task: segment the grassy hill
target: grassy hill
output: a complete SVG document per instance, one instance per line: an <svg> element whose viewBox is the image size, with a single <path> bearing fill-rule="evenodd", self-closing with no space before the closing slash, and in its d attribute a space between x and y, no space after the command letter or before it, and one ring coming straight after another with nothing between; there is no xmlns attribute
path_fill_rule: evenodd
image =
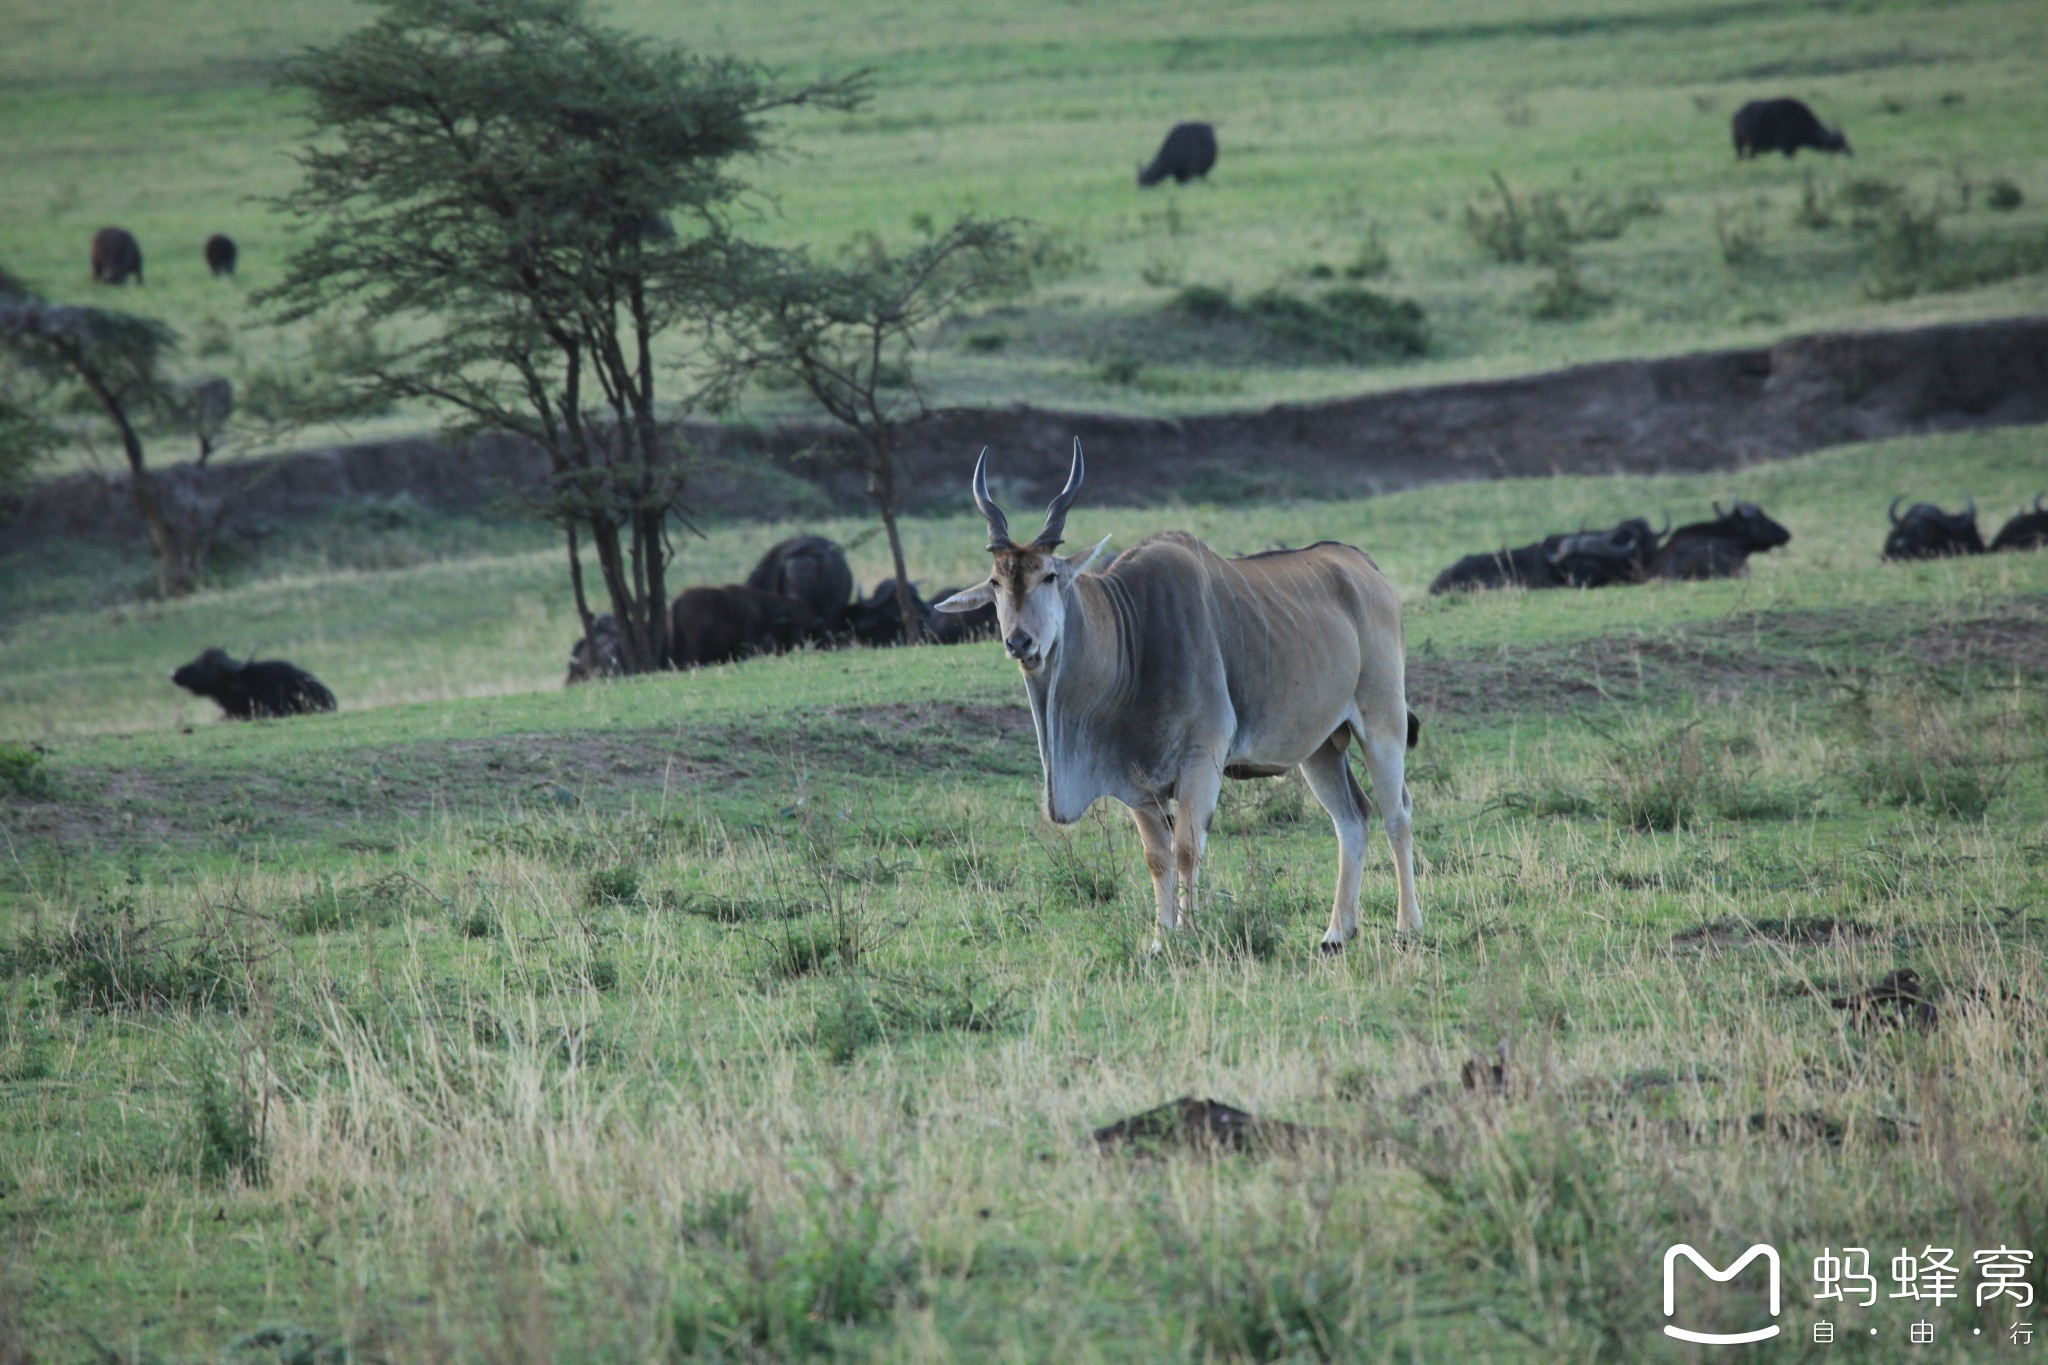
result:
<svg viewBox="0 0 2048 1365"><path fill-rule="evenodd" d="M1825 1246L2040 1246L2048 1195L2036 1035L2048 936L2048 554L1877 566L1884 493L1967 487L1997 516L2039 482L2038 436L2013 430L1854 447L1715 478L1556 480L1427 489L1353 504L1075 510L1076 537L1190 525L1229 550L1335 534L1369 546L1408 596L1409 694L1425 725L1411 765L1426 933L1395 942L1388 861L1375 835L1360 939L1338 960L1315 955L1335 854L1326 819L1287 782L1231 784L1214 830L1202 928L1147 959L1149 891L1127 820L1107 809L1064 831L1035 817L1036 759L1015 676L994 646L816 654L563 691L552 551L454 525L335 535L362 562L249 564L223 589L166 607L69 608L110 570L76 565L38 581L46 608L0 646L0 731L47 747L9 750L0 815L0 1215L10 1230L0 1331L56 1359L83 1341L118 1358L945 1359L1686 1359L1660 1333L1658 1260L1669 1241L1781 1249L1789 1333L1822 1315L1866 1335L1864 1359L1917 1358L1905 1305L1825 1312L1804 1273ZM1761 499L1795 534L1742 582L1439 600L1419 588L1486 524L1509 536L1666 505L1681 517L1731 490ZM339 716L232 726L176 701L162 670L207 641L254 639L315 667L344 699ZM1098 1152L1089 1130L1185 1093L1316 1128L1289 1151L1195 1159ZM915 526L917 563L958 580L981 562L977 526L955 518ZM721 529L692 558L714 578L743 564L778 528ZM1900 967L1918 972L1931 1007L1833 1008ZM1953 1359L2009 1318L1965 1303L1939 1315ZM1750 1326L1747 1298L1702 1301L1704 1326Z"/></svg>
<svg viewBox="0 0 2048 1365"><path fill-rule="evenodd" d="M1430 12L1315 3L1076 6L1011 0L959 7L614 4L615 22L713 51L746 54L795 73L872 67L877 97L862 115L791 118L785 156L757 168L763 237L829 245L864 230L902 237L914 216L972 209L1036 220L1046 267L1033 300L952 328L937 364L947 402L1030 401L1181 412L1769 338L1800 331L2016 312L2047 302L2048 34L2031 4L1469 3ZM303 44L335 38L365 12L299 1L211 6L202 22L176 7L133 0L16 13L0 63L0 259L62 296L115 297L183 328L192 365L238 375L304 349L306 335L277 336L250 315L241 289L274 280L291 241L261 202L291 184L295 112L268 79ZM1417 302L1426 310L1431 345L1421 358L1350 359L1241 309L1265 290L1312 303L1348 283ZM1498 214L1495 172L1519 199L1552 192L1581 225L1620 232L1576 247L1576 291L1543 267L1493 260L1466 230L1467 208ZM1795 92L1851 132L1856 157L1734 162L1727 119L1745 98ZM1213 120L1224 149L1211 183L1139 193L1131 173L1176 118ZM86 243L108 221L138 232L152 283L116 296L86 283ZM1871 297L1874 267L1925 246L1911 224L1938 212L1944 266L1909 269L1912 297ZM243 243L240 285L209 279L198 248L217 229ZM1189 285L1230 290L1240 309L1225 318L1175 305ZM2017 209L1993 209L1995 181L2020 192ZM1900 193L1920 216L1902 225L1885 205ZM789 399L762 393L755 406L770 415Z"/></svg>

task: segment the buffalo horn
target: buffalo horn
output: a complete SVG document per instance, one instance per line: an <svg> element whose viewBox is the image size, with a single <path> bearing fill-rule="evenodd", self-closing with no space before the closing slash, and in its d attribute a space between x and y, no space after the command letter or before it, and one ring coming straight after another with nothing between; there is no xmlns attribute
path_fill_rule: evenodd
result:
<svg viewBox="0 0 2048 1365"><path fill-rule="evenodd" d="M1977 516L1977 509L1972 495L1967 500L1967 506L1965 511L1962 515L1961 520L1974 522Z"/></svg>
<svg viewBox="0 0 2048 1365"><path fill-rule="evenodd" d="M1069 476L1063 489L1051 502L1044 527L1033 543L1033 547L1040 550L1050 550L1062 543L1064 524L1069 509L1083 481L1085 467L1080 439L1075 437Z"/></svg>
<svg viewBox="0 0 2048 1365"><path fill-rule="evenodd" d="M1898 505L1904 500L1903 495L1895 497L1888 510L1888 516L1892 525L1896 526L1900 524L1900 518L1897 512Z"/></svg>
<svg viewBox="0 0 2048 1365"><path fill-rule="evenodd" d="M2042 505L2044 496L2048 496L2048 493L2037 493L2033 501L2033 509L2037 514L2045 511Z"/></svg>
<svg viewBox="0 0 2048 1365"><path fill-rule="evenodd" d="M1008 532L1006 516L990 497L985 470L988 448L984 446L978 458L973 477L972 486L976 504L987 522L990 538L987 548L992 552L1015 547Z"/></svg>
<svg viewBox="0 0 2048 1365"><path fill-rule="evenodd" d="M1728 514L1723 511L1719 502L1716 500L1710 504L1717 519L1726 518Z"/></svg>
<svg viewBox="0 0 2048 1365"><path fill-rule="evenodd" d="M1668 509L1661 512L1664 524L1655 534L1660 540L1670 532L1672 524Z"/></svg>

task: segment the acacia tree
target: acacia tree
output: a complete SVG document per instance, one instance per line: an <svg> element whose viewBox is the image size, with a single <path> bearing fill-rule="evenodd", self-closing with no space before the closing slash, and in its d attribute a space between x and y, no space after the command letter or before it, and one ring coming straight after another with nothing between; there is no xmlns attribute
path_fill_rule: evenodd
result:
<svg viewBox="0 0 2048 1365"><path fill-rule="evenodd" d="M540 510L565 531L572 587L587 639L594 619L582 576L582 540L593 549L629 673L661 668L666 658L669 522L685 513L683 463L663 439L664 407L656 342L674 327L705 316L704 300L723 282L730 239L727 211L744 190L728 166L768 148L767 113L799 104L851 109L864 97L864 75L786 86L749 62L703 58L592 22L578 0L382 0L378 19L333 47L311 49L290 68L283 83L309 97L315 140L298 154L302 183L275 205L312 229L279 286L259 296L286 322L341 308L403 340L361 365L357 380L383 400L426 400L445 410L457 435L491 428L521 434L547 451L553 474Z"/></svg>
<svg viewBox="0 0 2048 1365"><path fill-rule="evenodd" d="M196 586L212 527L175 523L169 515L147 459L140 429L148 415L172 400L162 365L176 346L176 335L161 322L111 310L49 303L32 293L19 279L0 269L0 355L16 374L47 385L79 385L117 432L129 471L132 498L150 539L160 594L169 597L183 595ZM6 449L32 454L37 447L50 445L53 433L30 405L0 395L0 465L8 464Z"/></svg>
<svg viewBox="0 0 2048 1365"><path fill-rule="evenodd" d="M897 460L908 430L933 413L917 360L942 322L969 304L1015 291L1029 279L1017 220L989 220L968 215L896 253L871 236L834 264L820 264L803 251L755 253L750 270L732 273L741 284L726 302L724 338L729 375L768 370L792 376L824 413L849 431L853 453L886 531L895 573L896 597L906 644L920 639L898 524Z"/></svg>

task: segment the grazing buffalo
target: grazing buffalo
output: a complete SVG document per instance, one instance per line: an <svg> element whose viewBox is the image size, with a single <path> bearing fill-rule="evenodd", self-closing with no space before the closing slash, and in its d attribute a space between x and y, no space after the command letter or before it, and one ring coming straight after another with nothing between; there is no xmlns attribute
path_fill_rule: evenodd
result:
<svg viewBox="0 0 2048 1365"><path fill-rule="evenodd" d="M1452 592L1507 588L1519 586L1533 590L1565 586L1554 561L1572 537L1560 534L1546 537L1541 541L1510 549L1466 556L1438 575L1427 591L1432 595L1443 595Z"/></svg>
<svg viewBox="0 0 2048 1365"><path fill-rule="evenodd" d="M1649 578L1661 536L1670 529L1668 517L1662 531L1652 528L1645 518L1630 518L1605 531L1580 533L1566 537L1550 557L1552 568L1565 587L1591 588L1642 583Z"/></svg>
<svg viewBox="0 0 2048 1365"><path fill-rule="evenodd" d="M670 664L679 669L738 660L752 655L784 653L817 636L817 618L807 605L795 599L741 585L687 588L672 602L670 616Z"/></svg>
<svg viewBox="0 0 2048 1365"><path fill-rule="evenodd" d="M1800 148L1854 155L1848 140L1841 130L1826 128L1805 103L1791 97L1746 102L1732 117L1732 132L1737 159L1752 158L1759 154L1777 151L1791 159Z"/></svg>
<svg viewBox="0 0 2048 1365"><path fill-rule="evenodd" d="M1226 561L1185 532L1156 535L1124 553L1099 574L1085 571L1094 554L1056 555L1085 468L1077 440L1069 477L1033 540L1017 544L988 490L984 449L971 485L987 524L991 577L937 604L943 612L966 612L994 604L1006 651L1021 669L1042 762L1041 810L1055 824L1074 824L1102 796L1127 805L1143 843L1161 937L1195 916L1207 835L1223 780L1279 776L1297 767L1334 822L1341 857L1323 950L1337 952L1356 932L1369 809L1346 752L1358 743L1394 855L1398 932L1416 932L1422 925L1412 861L1412 802L1404 781L1406 750L1416 742L1420 722L1406 706L1401 604L1396 593L1365 552L1332 542Z"/></svg>
<svg viewBox="0 0 2048 1365"><path fill-rule="evenodd" d="M568 665L566 683L571 685L599 678L620 676L624 671L623 653L619 629L615 618L610 612L593 617L588 635L578 638L573 646Z"/></svg>
<svg viewBox="0 0 2048 1365"><path fill-rule="evenodd" d="M2048 510L2043 509L2044 494L2036 493L2031 511L2023 511L2013 516L1998 533L1990 547L1991 551L2022 550L2048 548Z"/></svg>
<svg viewBox="0 0 2048 1365"><path fill-rule="evenodd" d="M235 275L238 258L238 248L233 239L224 233L216 233L209 237L204 245L204 259L214 277Z"/></svg>
<svg viewBox="0 0 2048 1365"><path fill-rule="evenodd" d="M171 682L192 693L215 700L228 718L240 720L334 711L337 703L330 690L309 673L287 662L251 660L239 663L218 647L210 648L171 674Z"/></svg>
<svg viewBox="0 0 2048 1365"><path fill-rule="evenodd" d="M1218 145L1213 127L1205 122L1183 122L1175 125L1169 132L1151 163L1140 167L1136 178L1139 187L1152 187L1168 177L1181 185L1194 178L1205 177L1215 164L1218 156Z"/></svg>
<svg viewBox="0 0 2048 1365"><path fill-rule="evenodd" d="M843 548L822 536L808 535L789 538L772 547L749 574L745 586L760 591L778 594L803 603L815 619L819 640L836 635L843 629L853 588L852 576Z"/></svg>
<svg viewBox="0 0 2048 1365"><path fill-rule="evenodd" d="M107 226L95 233L91 243L91 266L93 280L118 286L132 276L137 284L143 284L143 255L137 239L125 229L117 226Z"/></svg>
<svg viewBox="0 0 2048 1365"><path fill-rule="evenodd" d="M1751 502L1739 501L1725 514L1717 501L1713 506L1717 520L1679 526L1651 560L1651 576L1668 580L1699 580L1739 576L1746 572L1748 556L1790 543L1791 533Z"/></svg>
<svg viewBox="0 0 2048 1365"><path fill-rule="evenodd" d="M1891 527L1884 544L1883 557L1888 560L1917 560L1986 553L1986 549L1977 525L1975 504L1972 498L1964 511L1949 515L1933 504L1915 503L1902 515L1897 511L1902 498L1895 498L1888 511Z"/></svg>

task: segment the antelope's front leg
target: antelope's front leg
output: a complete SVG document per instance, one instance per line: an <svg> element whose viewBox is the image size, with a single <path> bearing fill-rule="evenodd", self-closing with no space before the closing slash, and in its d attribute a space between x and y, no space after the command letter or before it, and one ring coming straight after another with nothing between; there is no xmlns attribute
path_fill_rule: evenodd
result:
<svg viewBox="0 0 2048 1365"><path fill-rule="evenodd" d="M1171 843L1172 836L1162 806L1133 806L1130 810L1143 844L1146 864L1153 883L1158 927L1151 949L1156 953L1163 949L1163 940L1177 927L1176 882L1175 867Z"/></svg>
<svg viewBox="0 0 2048 1365"><path fill-rule="evenodd" d="M1206 850L1206 839L1219 797L1222 778L1220 764L1203 764L1182 771L1176 795L1177 805L1173 836L1174 863L1182 885L1182 918L1194 928L1199 908L1199 878Z"/></svg>

